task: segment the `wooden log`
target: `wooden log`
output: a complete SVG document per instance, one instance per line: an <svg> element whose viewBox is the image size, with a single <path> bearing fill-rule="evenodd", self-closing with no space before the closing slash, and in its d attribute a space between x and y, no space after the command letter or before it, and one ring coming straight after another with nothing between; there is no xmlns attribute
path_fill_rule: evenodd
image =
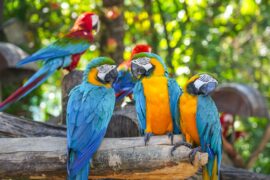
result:
<svg viewBox="0 0 270 180"><path fill-rule="evenodd" d="M52 136L65 137L66 135L66 130L65 126L61 126L55 125L29 120L24 119L10 115L3 113L0 112L0 137L33 137Z"/></svg>
<svg viewBox="0 0 270 180"><path fill-rule="evenodd" d="M145 178L149 179L164 178L168 178L173 177L182 179L191 176L197 172L198 168L207 163L208 153L198 153L197 152L193 167L188 161L188 156L190 149L184 146L179 148L174 152L174 156L170 155L171 146L170 141L167 136L155 136L152 137L148 146L144 146L143 137L125 138L105 138L100 148L93 158L91 166L91 177L95 179L109 178L126 179L140 179ZM44 174L47 176L65 176L66 172L66 143L65 138L55 137L43 137L39 138L0 138L0 177L10 178L11 177L19 177L35 176ZM175 139L180 140L180 136L176 136Z"/></svg>

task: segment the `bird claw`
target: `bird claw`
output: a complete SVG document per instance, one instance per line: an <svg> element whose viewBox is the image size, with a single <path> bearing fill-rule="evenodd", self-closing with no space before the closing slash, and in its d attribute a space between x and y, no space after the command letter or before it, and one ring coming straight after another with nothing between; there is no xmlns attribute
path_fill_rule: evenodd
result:
<svg viewBox="0 0 270 180"><path fill-rule="evenodd" d="M194 165L193 162L194 162L196 153L201 151L201 147L199 146L191 150L191 152L189 154L189 160L192 165Z"/></svg>
<svg viewBox="0 0 270 180"><path fill-rule="evenodd" d="M182 142L177 142L173 147L171 150L171 156L173 156L173 152L179 147L181 146L185 146L189 148L192 148L192 144L188 143L184 141L180 141Z"/></svg>
<svg viewBox="0 0 270 180"><path fill-rule="evenodd" d="M146 146L150 139L153 134L151 133L146 133L144 137L145 146Z"/></svg>
<svg viewBox="0 0 270 180"><path fill-rule="evenodd" d="M171 143L171 145L173 145L174 135L172 132L168 132L170 133L167 133L169 139L170 137Z"/></svg>

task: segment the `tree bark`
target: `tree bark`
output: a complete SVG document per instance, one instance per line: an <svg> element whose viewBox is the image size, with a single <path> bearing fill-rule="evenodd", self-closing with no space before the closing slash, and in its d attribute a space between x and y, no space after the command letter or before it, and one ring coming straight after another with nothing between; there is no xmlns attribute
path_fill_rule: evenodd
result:
<svg viewBox="0 0 270 180"><path fill-rule="evenodd" d="M188 161L189 160L188 155L191 150L188 148L183 146L179 148L174 152L174 156L170 155L171 146L170 141L167 136L156 136L152 137L148 146L144 146L143 137L129 138L105 138L103 141L101 146L93 158L91 166L91 178L110 178L125 179L160 178L165 177L186 178L196 173L199 167L206 164L208 156L207 153L198 153L197 152L193 167ZM47 176L65 176L66 168L66 142L65 138L55 137L44 137L42 138L4 138L0 139L0 177L23 177L40 175L44 174ZM176 136L177 139L180 140L180 136Z"/></svg>
<svg viewBox="0 0 270 180"><path fill-rule="evenodd" d="M0 137L37 137L48 136L65 137L66 135L66 128L63 126L52 125L50 124L28 120L13 116L4 113L0 113Z"/></svg>
<svg viewBox="0 0 270 180"><path fill-rule="evenodd" d="M102 25L101 29L103 33L101 34L100 45L101 54L105 55L109 55L111 57L115 60L117 64L121 63L123 59L124 45L123 41L124 37L124 16L123 11L124 1L122 0L103 0L104 13L105 14L100 17Z"/></svg>

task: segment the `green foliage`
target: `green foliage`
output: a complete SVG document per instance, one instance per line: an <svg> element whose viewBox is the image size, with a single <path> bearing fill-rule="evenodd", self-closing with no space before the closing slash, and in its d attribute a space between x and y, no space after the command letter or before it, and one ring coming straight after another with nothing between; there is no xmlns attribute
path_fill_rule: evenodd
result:
<svg viewBox="0 0 270 180"><path fill-rule="evenodd" d="M270 55L269 47L270 43L270 2L263 0L220 1L208 0L166 0L166 4L160 0L126 0L124 9L123 7L125 22L125 34L124 43L125 47L124 58L129 59L131 49L135 44L144 42L150 44L155 52L165 59L171 73L176 76L179 84L183 85L188 77L199 72L209 72L216 76L220 83L231 82L245 83L258 89L269 104L270 85L270 65L269 61ZM96 1L64 0L5 0L4 16L5 20L15 16L26 26L29 43L22 47L30 53L54 41L68 31L78 14L84 11L95 10L98 14L105 12L101 0ZM62 74L57 73L27 98L33 97L29 104L24 104L33 113L34 119L44 120L49 118L48 113L55 116L60 113L60 89ZM236 146L246 160L262 135L267 121L257 118L252 118L247 121L242 122L242 128L248 133L248 137L238 141ZM259 158L254 168L258 172L270 173L270 143ZM99 55L99 45L97 40L90 48L92 52L85 54L80 63L80 68L83 69L89 60ZM19 101L12 108L20 105Z"/></svg>

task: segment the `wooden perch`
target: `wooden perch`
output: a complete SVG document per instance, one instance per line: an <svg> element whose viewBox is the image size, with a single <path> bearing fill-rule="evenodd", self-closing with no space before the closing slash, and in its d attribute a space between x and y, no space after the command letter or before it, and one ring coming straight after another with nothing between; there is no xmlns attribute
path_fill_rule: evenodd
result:
<svg viewBox="0 0 270 180"><path fill-rule="evenodd" d="M188 161L188 154L191 150L186 147L180 147L174 152L174 156L169 155L172 147L167 136L155 136L152 137L148 146L144 146L143 137L127 138L105 138L101 146L93 159L91 167L91 178L99 178L135 179L148 178L159 179L162 177L186 178L196 173L199 167L207 163L208 153L197 153L193 167ZM57 137L43 137L39 138L0 138L0 177L11 177L40 175L44 174L47 176L64 176L66 168L66 142L65 138ZM180 140L180 136L176 136L174 140Z"/></svg>
<svg viewBox="0 0 270 180"><path fill-rule="evenodd" d="M66 135L66 128L63 126L52 125L50 124L28 120L10 115L3 113L0 112L0 137L35 137L50 136L65 137Z"/></svg>

